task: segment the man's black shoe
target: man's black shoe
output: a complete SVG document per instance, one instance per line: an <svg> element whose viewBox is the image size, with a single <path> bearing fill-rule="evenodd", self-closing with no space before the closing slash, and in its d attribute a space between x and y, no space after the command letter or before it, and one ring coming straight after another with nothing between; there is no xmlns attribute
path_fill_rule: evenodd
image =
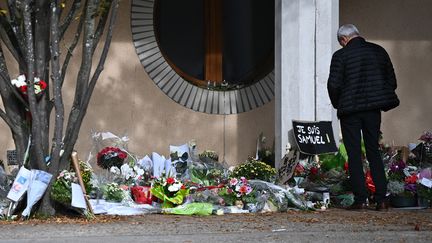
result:
<svg viewBox="0 0 432 243"><path fill-rule="evenodd" d="M368 209L368 207L366 203L355 203L345 209L355 211L358 210L364 210Z"/></svg>
<svg viewBox="0 0 432 243"><path fill-rule="evenodd" d="M375 209L377 211L388 211L388 203L386 202L380 202L382 203L377 203Z"/></svg>

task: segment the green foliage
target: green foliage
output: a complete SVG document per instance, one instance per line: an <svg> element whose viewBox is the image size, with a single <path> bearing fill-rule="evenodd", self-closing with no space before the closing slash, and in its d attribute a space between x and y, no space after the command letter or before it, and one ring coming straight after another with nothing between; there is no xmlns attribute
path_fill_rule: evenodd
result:
<svg viewBox="0 0 432 243"><path fill-rule="evenodd" d="M341 169L343 168L346 161L342 153L338 153L336 154L325 154L319 155L319 159L321 164L321 167L320 168L324 171L328 171L335 168L337 169Z"/></svg>
<svg viewBox="0 0 432 243"><path fill-rule="evenodd" d="M198 165L193 165L189 168L190 178L193 183L196 183L204 186L217 185L221 182L223 176L223 172L220 170L215 168L209 169L204 166Z"/></svg>
<svg viewBox="0 0 432 243"><path fill-rule="evenodd" d="M257 179L265 181L271 182L275 180L276 170L277 169L273 168L265 163L251 158L251 159L247 160L245 163L240 165L235 168L232 174L232 177L238 177L236 178L244 177L248 179Z"/></svg>
<svg viewBox="0 0 432 243"><path fill-rule="evenodd" d="M55 201L64 205L69 206L71 203L72 196L71 187L71 182L70 180L60 179L58 178L54 183L51 190L51 198Z"/></svg>
<svg viewBox="0 0 432 243"><path fill-rule="evenodd" d="M86 189L86 193L90 193L90 192L92 189L92 185L90 182L92 177L93 171L90 165L80 160L79 162L80 170L85 189Z"/></svg>
<svg viewBox="0 0 432 243"><path fill-rule="evenodd" d="M103 187L103 191L105 199L108 201L120 202L123 200L124 196L124 192L119 186L117 183L113 182L114 183L110 183Z"/></svg>
<svg viewBox="0 0 432 243"><path fill-rule="evenodd" d="M75 172L65 170L60 172L58 176L54 182L51 191L51 198L55 201L66 206L70 206L72 198L72 194L71 183L79 183ZM90 166L86 163L79 160L80 170L85 188L87 193L91 192L92 186L90 182L92 175L92 170Z"/></svg>
<svg viewBox="0 0 432 243"><path fill-rule="evenodd" d="M234 205L237 198L236 199L235 194L230 191L229 190L227 187L224 187L219 190L218 195L222 197L223 198L226 205Z"/></svg>
<svg viewBox="0 0 432 243"><path fill-rule="evenodd" d="M151 189L151 191L152 195L162 200L163 202L162 207L165 208L171 208L175 205L179 205L183 203L184 198L188 195L189 195L189 189L181 189L178 191L172 196L168 195L165 190L164 186L160 185L154 185Z"/></svg>

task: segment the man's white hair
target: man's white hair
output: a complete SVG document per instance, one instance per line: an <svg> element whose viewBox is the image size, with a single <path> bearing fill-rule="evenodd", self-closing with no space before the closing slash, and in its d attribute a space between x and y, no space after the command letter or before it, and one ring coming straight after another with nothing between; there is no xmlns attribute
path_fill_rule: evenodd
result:
<svg viewBox="0 0 432 243"><path fill-rule="evenodd" d="M343 37L350 37L359 36L360 34L356 26L352 24L344 24L346 25L342 25L338 30L337 35L338 40L339 40Z"/></svg>

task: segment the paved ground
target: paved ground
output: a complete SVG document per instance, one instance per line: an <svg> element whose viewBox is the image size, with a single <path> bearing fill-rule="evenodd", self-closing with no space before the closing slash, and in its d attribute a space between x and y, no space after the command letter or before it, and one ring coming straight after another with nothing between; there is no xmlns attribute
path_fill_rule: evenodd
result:
<svg viewBox="0 0 432 243"><path fill-rule="evenodd" d="M346 242L350 241L361 242L432 242L432 209L424 210L402 210L392 209L388 212L376 212L372 211L358 212L353 212L340 209L331 209L324 212L294 212L266 214L251 214L215 216L200 216L151 215L123 217L99 217L94 221L89 222L81 219L71 219L59 218L47 220L31 220L23 222L0 222L0 242L102 242L106 243L117 242L256 242Z"/></svg>

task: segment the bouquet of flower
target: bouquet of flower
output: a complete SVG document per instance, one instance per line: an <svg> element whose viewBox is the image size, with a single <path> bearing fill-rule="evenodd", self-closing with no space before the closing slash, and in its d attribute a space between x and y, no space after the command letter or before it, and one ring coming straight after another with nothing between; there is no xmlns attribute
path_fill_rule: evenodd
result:
<svg viewBox="0 0 432 243"><path fill-rule="evenodd" d="M128 164L123 164L119 169L117 166L113 166L110 168L110 172L114 175L114 180L119 183L127 185L138 184L145 172L144 169L143 169L136 165L132 167Z"/></svg>
<svg viewBox="0 0 432 243"><path fill-rule="evenodd" d="M120 168L123 165L124 161L127 157L127 153L120 149L116 147L106 147L100 151L97 155L97 165L102 168L105 169L109 169L113 166Z"/></svg>
<svg viewBox="0 0 432 243"><path fill-rule="evenodd" d="M225 174L222 167L219 167L214 164L194 162L189 166L189 173L191 182L197 184L198 187L202 187L215 186L221 184L225 179L224 174Z"/></svg>
<svg viewBox="0 0 432 243"><path fill-rule="evenodd" d="M163 201L162 208L169 208L175 206L173 205L178 205L182 204L184 199L189 193L189 188L188 190L184 184L180 181L172 177L166 177L162 176L155 180L151 189L152 195L158 198Z"/></svg>
<svg viewBox="0 0 432 243"><path fill-rule="evenodd" d="M72 198L72 191L71 187L72 187L71 183L78 183L78 179L75 172L73 172L66 170L62 170L59 174L53 184L51 192L51 197L53 200L66 206L70 206ZM92 189L91 179L92 175L92 168L86 163L82 161L79 161L80 169L81 174L86 192L89 193Z"/></svg>
<svg viewBox="0 0 432 243"><path fill-rule="evenodd" d="M76 176L75 172L69 172L68 170L64 170L60 172L60 173L57 177L52 187L51 194L51 198L55 201L64 205L69 206L70 206L72 198L72 193L71 184L74 183L78 183L78 180Z"/></svg>
<svg viewBox="0 0 432 243"><path fill-rule="evenodd" d="M93 188L92 189L92 184L91 182L93 174L93 170L91 166L87 163L83 161L79 160L80 171L81 175L86 191L86 193L90 193Z"/></svg>
<svg viewBox="0 0 432 243"><path fill-rule="evenodd" d="M388 178L388 190L390 194L395 195L403 195L407 196L414 195L417 189L417 182L418 178L417 173L417 167L412 166L408 166L403 160L398 160L393 162L389 165Z"/></svg>
<svg viewBox="0 0 432 243"><path fill-rule="evenodd" d="M112 183L106 184L103 188L104 196L107 201L121 202L123 199L125 195L124 191L117 183L113 182Z"/></svg>
<svg viewBox="0 0 432 243"><path fill-rule="evenodd" d="M252 188L245 177L241 177L240 180L236 178L231 178L228 184L223 188L219 191L219 195L224 199L226 205L235 205L236 201L249 202L251 198L249 196L253 190Z"/></svg>
<svg viewBox="0 0 432 243"><path fill-rule="evenodd" d="M419 139L420 140L423 142L420 145L421 149L420 156L422 161L432 163L432 131L426 131L428 132L424 132Z"/></svg>
<svg viewBox="0 0 432 243"><path fill-rule="evenodd" d="M27 95L28 85L26 82L26 76L23 74L14 79L11 80L12 85L13 85L19 89L22 94ZM35 77L34 80L34 84L35 94L39 94L45 90L47 86L46 82L37 77Z"/></svg>
<svg viewBox="0 0 432 243"><path fill-rule="evenodd" d="M257 179L271 182L275 180L276 173L276 169L271 167L271 166L261 161L260 161L250 158L245 163L238 166L233 170L232 176L235 177L244 177L248 179Z"/></svg>

